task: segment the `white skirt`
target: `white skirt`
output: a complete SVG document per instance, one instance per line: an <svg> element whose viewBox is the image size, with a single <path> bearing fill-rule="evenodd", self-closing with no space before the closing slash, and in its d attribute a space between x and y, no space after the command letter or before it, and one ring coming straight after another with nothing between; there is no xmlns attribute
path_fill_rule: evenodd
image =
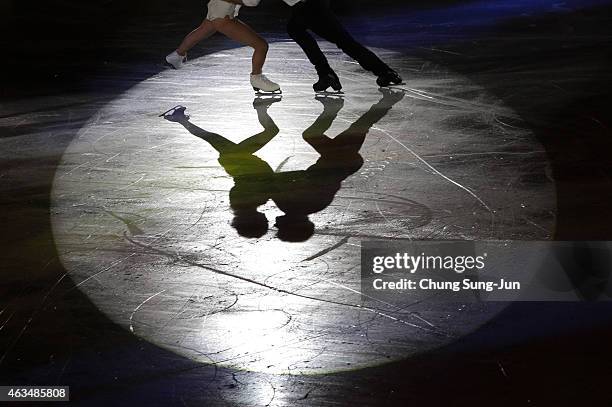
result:
<svg viewBox="0 0 612 407"><path fill-rule="evenodd" d="M208 4L208 11L206 19L211 21L216 19L223 18L228 18L232 19L239 15L239 10L241 6L236 4L231 3L221 0L210 0Z"/></svg>

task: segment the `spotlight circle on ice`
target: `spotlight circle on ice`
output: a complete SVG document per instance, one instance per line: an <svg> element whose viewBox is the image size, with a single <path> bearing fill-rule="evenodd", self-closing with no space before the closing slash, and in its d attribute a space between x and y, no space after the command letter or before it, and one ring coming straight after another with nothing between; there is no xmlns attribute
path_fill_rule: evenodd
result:
<svg viewBox="0 0 612 407"><path fill-rule="evenodd" d="M246 65L238 59L248 59L250 51L244 48L226 50L190 62L180 70L167 70L144 81L102 108L81 130L66 152L56 176L53 192L52 224L60 258L79 289L109 318L141 338L191 359L227 367L274 373L315 374L373 366L443 346L477 329L504 308L503 304L426 301L437 293L407 294L401 307L372 302L360 294L360 244L365 240L468 239L550 239L555 213L554 185L547 175L547 159L542 147L517 115L476 83L432 63L383 50L375 50L405 77L404 95L378 89L374 78L328 45L326 50L343 83L344 96L317 96L312 93L314 73L295 44L273 43L266 69L282 87L284 93L273 101L254 98ZM534 155L541 155L541 165L534 167ZM175 106L168 118L158 117Z"/></svg>

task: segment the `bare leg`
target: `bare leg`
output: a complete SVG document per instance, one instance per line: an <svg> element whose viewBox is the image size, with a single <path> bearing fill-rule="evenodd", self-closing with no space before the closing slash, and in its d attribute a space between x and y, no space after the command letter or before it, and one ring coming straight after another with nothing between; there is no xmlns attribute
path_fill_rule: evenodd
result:
<svg viewBox="0 0 612 407"><path fill-rule="evenodd" d="M179 55L183 56L192 48L198 43L203 40L214 34L216 30L213 25L211 21L205 19L201 25L187 35L182 42L177 50L176 50Z"/></svg>
<svg viewBox="0 0 612 407"><path fill-rule="evenodd" d="M229 38L236 41L249 46L254 49L252 60L252 70L251 74L256 75L261 74L266 58L269 46L267 42L249 26L237 19L217 19L212 22L215 29L225 35Z"/></svg>

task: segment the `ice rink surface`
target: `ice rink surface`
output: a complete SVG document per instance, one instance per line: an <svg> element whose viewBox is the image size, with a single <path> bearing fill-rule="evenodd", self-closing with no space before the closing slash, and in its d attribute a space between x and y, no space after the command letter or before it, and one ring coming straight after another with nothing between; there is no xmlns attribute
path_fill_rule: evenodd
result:
<svg viewBox="0 0 612 407"><path fill-rule="evenodd" d="M500 304L433 304L420 295L406 295L405 303L395 306L362 298L360 291L360 245L363 240L474 239L548 239L554 230L555 192L544 150L517 114L462 76L426 62L379 49L377 53L407 77L406 84L392 89L378 89L373 78L327 43L325 47L344 82L344 95L314 96L309 79L310 70L298 46L288 41L273 45L266 71L283 86L283 98L256 97L247 84L250 50L242 48L220 52L193 61L183 69L165 71L137 85L95 113L67 149L54 179L52 214L55 240L63 263L78 287L111 319L142 338L199 361L247 370L295 374L324 373L384 363L445 345L476 329L501 310ZM175 105L186 106L186 115L158 116Z"/></svg>

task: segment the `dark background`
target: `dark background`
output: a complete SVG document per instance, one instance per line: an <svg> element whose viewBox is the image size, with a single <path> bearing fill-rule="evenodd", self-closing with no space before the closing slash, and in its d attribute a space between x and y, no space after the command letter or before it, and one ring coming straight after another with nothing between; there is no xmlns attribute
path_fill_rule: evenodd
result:
<svg viewBox="0 0 612 407"><path fill-rule="evenodd" d="M14 79L26 79L25 88L59 80L54 75L61 73L60 81L68 82L80 79L95 70L108 59L124 61L141 60L148 50L132 48L128 51L119 36L135 24L139 24L135 32L146 28L152 43L173 34L175 43L181 36L167 31L168 26L179 21L183 23L184 30L194 28L205 15L206 0L189 0L165 2L158 0L133 0L129 1L105 0L76 1L72 0L29 1L1 0L0 5L1 43L4 50L3 66L7 73L2 80L14 83ZM266 0L257 8L248 11L251 16L264 15L271 16L265 20L272 28L283 29L285 19L291 9L279 0ZM398 2L383 0L358 0L354 1L334 0L334 9L345 15L360 12L369 13L382 7L395 7ZM23 92L27 89L3 88L3 95L14 95L16 91ZM75 58L79 62L77 70L74 62ZM131 42L134 38L124 39Z"/></svg>
<svg viewBox="0 0 612 407"><path fill-rule="evenodd" d="M0 384L71 385L75 402L91 405L186 405L240 404L221 400L219 394L235 383L227 376L196 364L145 343L107 320L73 285L57 259L49 222L49 198L54 172L64 150L82 125L98 107L133 85L162 70L161 58L204 16L204 1L0 1L0 24L3 73L0 90L0 140L4 141L0 166L0 216L2 252L0 264ZM463 14L451 8L475 2L448 1L332 0L351 31L366 44L396 50L460 72L504 101L528 123L548 153L557 187L557 240L609 240L612 236L611 130L612 6L609 2L499 1L482 2ZM587 301L582 303L514 303L494 321L450 347L403 362L357 372L292 380L297 395L286 403L298 405L497 405L519 406L612 405L609 383L612 378L612 305ZM289 9L278 0L264 0L261 7L243 14L269 39L281 38ZM46 118L48 112L70 112L64 120ZM211 43L212 48L235 46L218 38ZM301 399L300 386L315 389L310 397ZM250 386L237 387L236 392L247 395ZM16 150L14 141L29 134ZM198 47L195 55L208 52L206 47Z"/></svg>
<svg viewBox="0 0 612 407"><path fill-rule="evenodd" d="M0 0L0 44L4 50L3 67L5 74L1 80L10 86L3 86L1 96L12 96L26 92L31 88L51 83L66 85L100 69L109 60L116 62L147 61L148 50L129 46L136 40L133 35L150 37L148 44L156 44L171 36L173 43L180 39L187 29L194 28L205 15L205 0L162 1L158 0L145 1L95 0L84 1L68 0L30 1ZM393 15L395 11L409 6L413 10L433 8L440 5L463 3L457 0L414 1L374 0L332 0L333 7L341 16L378 16ZM242 14L246 20L267 16L258 22L258 30L283 31L290 8L280 0L264 0L259 7L250 9ZM14 87L16 79L25 81L18 87ZM178 25L180 31L174 31ZM368 20L363 20L365 26Z"/></svg>

